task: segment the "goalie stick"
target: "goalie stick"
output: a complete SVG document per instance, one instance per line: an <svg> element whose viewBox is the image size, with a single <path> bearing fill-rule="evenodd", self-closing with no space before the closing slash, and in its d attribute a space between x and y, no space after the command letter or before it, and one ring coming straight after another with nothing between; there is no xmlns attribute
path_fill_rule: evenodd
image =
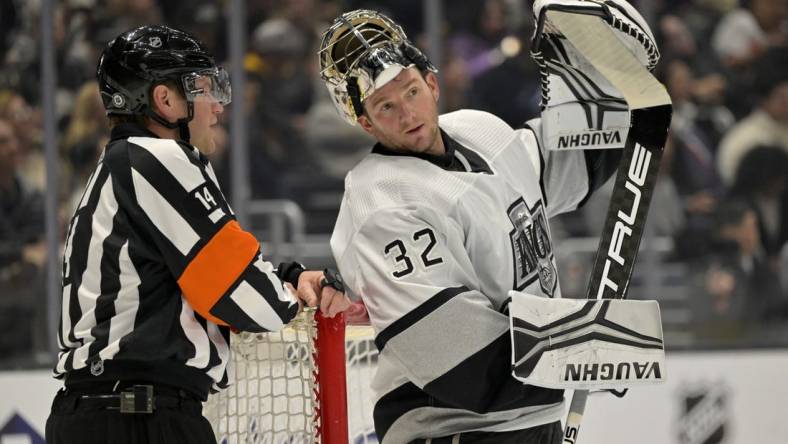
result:
<svg viewBox="0 0 788 444"><path fill-rule="evenodd" d="M624 97L631 111L631 126L625 145L603 231L592 270L587 293L587 298L625 298L629 286L659 168L659 163L666 140L672 112L671 101L665 89L623 44L602 17L588 14L588 9L573 12L571 7L558 7L541 10L540 25L548 20L553 29L559 31ZM576 390L571 402L563 440L564 444L576 444L589 391ZM610 13L603 7L601 14ZM613 22L612 17L606 17L608 22Z"/></svg>

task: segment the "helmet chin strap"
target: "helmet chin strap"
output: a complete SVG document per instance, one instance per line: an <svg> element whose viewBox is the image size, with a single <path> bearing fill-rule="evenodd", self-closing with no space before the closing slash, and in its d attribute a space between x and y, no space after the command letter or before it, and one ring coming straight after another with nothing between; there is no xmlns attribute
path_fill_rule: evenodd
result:
<svg viewBox="0 0 788 444"><path fill-rule="evenodd" d="M179 129L179 139L187 143L190 143L190 132L187 124L194 118L194 111L193 102L187 100L187 117L177 119L176 122L170 122L155 112L150 107L146 107L144 111L145 115L168 129Z"/></svg>

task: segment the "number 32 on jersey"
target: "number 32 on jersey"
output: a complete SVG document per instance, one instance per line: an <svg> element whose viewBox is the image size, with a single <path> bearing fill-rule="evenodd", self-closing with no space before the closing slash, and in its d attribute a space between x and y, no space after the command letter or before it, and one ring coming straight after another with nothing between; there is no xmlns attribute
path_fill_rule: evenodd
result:
<svg viewBox="0 0 788 444"><path fill-rule="evenodd" d="M444 261L440 256L436 256L432 251L437 242L435 234L431 228L425 228L412 233L412 236L404 241L398 238L384 246L384 256L393 260L394 268L392 275L396 278L401 278L413 272L420 263L425 268L440 264Z"/></svg>

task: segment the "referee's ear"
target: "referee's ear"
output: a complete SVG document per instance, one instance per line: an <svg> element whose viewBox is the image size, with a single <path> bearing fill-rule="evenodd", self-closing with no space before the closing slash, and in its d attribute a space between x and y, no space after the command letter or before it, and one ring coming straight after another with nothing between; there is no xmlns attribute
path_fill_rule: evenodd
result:
<svg viewBox="0 0 788 444"><path fill-rule="evenodd" d="M181 118L185 117L186 113L186 104L185 100L179 92L174 88L166 84L159 84L152 89L150 97L152 110L169 122L174 122Z"/></svg>

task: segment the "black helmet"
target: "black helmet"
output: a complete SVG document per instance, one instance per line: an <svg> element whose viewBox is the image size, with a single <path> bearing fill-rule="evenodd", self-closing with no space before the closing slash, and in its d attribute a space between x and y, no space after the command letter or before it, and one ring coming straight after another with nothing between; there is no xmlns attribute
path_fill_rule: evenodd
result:
<svg viewBox="0 0 788 444"><path fill-rule="evenodd" d="M195 96L204 93L204 89L197 88L194 81L199 76L211 77L211 95L223 105L229 104L230 94L229 80L225 71L217 67L213 58L206 50L203 44L188 33L162 25L140 26L122 34L107 44L100 58L97 69L97 78L103 103L108 115L145 115L170 128L181 128L181 138L188 141L188 122L193 118L193 101ZM153 87L167 81L175 81L188 102L188 116L172 124L151 110L149 95Z"/></svg>

